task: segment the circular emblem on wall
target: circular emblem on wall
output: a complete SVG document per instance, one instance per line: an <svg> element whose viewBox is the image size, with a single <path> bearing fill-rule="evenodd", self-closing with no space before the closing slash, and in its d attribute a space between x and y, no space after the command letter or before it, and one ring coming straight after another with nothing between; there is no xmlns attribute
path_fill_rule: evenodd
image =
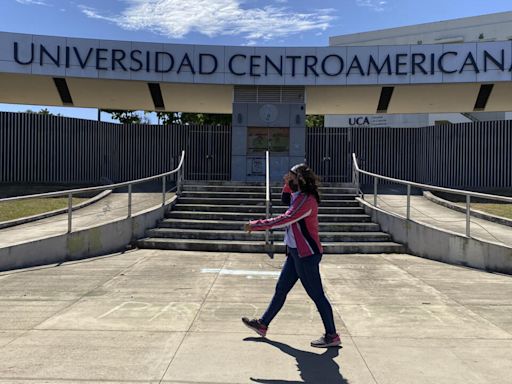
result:
<svg viewBox="0 0 512 384"><path fill-rule="evenodd" d="M265 104L260 108L259 113L261 120L267 123L269 123L273 122L277 119L278 115L278 110L276 106L272 104Z"/></svg>

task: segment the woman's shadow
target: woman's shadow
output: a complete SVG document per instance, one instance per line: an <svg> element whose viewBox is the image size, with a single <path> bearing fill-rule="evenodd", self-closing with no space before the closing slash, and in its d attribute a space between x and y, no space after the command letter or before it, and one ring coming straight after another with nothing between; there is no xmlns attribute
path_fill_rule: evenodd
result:
<svg viewBox="0 0 512 384"><path fill-rule="evenodd" d="M272 384L339 384L346 384L350 383L341 374L339 365L334 360L339 354L339 347L327 348L324 353L320 354L299 350L288 345L280 342L258 337L248 337L243 340L246 341L265 343L275 347L296 359L300 375L303 381L293 381L274 379L266 379L250 378L252 382Z"/></svg>

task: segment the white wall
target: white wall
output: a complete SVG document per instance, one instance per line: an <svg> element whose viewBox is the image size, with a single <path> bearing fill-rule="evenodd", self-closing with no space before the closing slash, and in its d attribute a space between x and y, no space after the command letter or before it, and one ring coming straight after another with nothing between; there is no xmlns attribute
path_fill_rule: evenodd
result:
<svg viewBox="0 0 512 384"><path fill-rule="evenodd" d="M428 125L428 114L412 114L390 115L369 115L356 114L352 115L325 115L325 127L422 127Z"/></svg>
<svg viewBox="0 0 512 384"><path fill-rule="evenodd" d="M512 39L512 12L503 12L487 15L456 19L381 30L330 37L329 45L335 46L340 45L348 46L353 45L359 46L364 45L426 44L472 42L502 40L508 40Z"/></svg>
<svg viewBox="0 0 512 384"><path fill-rule="evenodd" d="M429 44L496 41L494 40L512 40L512 11L492 14L409 26L330 37L330 46L374 46L412 44ZM350 119L358 116L338 115L330 115L325 117L325 124L330 127L367 126L371 127L384 126L402 127L406 126L413 127L429 125L434 125L436 121L447 121L454 123L472 122L470 118L458 113L444 113L446 114L414 115L404 115L386 116L386 124L376 122L375 118L369 117L371 124L359 125L348 124ZM486 121L508 119L512 119L512 113L472 113L472 115L480 121Z"/></svg>
<svg viewBox="0 0 512 384"><path fill-rule="evenodd" d="M442 113L438 114L408 114L386 115L364 115L360 114L348 115L325 115L325 127L370 127L374 128L379 127L411 128L435 125L438 121L447 121L451 123L467 123L473 121L469 116L458 113ZM512 119L512 112L477 112L469 114L477 121L485 121L508 120Z"/></svg>

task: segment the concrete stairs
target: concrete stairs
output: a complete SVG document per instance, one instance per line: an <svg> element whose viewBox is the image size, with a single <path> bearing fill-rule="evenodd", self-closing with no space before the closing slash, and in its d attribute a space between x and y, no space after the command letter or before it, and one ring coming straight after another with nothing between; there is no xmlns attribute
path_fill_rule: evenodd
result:
<svg viewBox="0 0 512 384"><path fill-rule="evenodd" d="M284 252L284 230L275 230L271 236L273 240L273 246L265 247L265 232L254 232L250 234L243 231L243 226L249 219L265 218L265 187L261 184L254 184L227 182L208 182L210 183L188 182L184 185L182 194L173 208L159 224L157 228L147 231L147 237L138 241L139 248L229 252ZM320 233L325 254L348 253L401 253L405 251L403 246L393 242L389 235L381 231L379 225L371 222L370 218L355 199L355 189L334 185L324 185L321 190L322 202L319 211ZM274 185L272 189L272 216L284 213L287 208L281 202L281 186Z"/></svg>

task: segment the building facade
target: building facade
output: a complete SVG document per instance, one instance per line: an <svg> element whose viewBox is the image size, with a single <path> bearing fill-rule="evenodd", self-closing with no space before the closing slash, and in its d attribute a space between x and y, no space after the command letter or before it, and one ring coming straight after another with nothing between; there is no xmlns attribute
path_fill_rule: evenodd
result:
<svg viewBox="0 0 512 384"><path fill-rule="evenodd" d="M147 42L97 40L0 32L0 102L5 103L164 111L219 113L232 113L230 175L233 180L262 180L265 150L271 151L272 178L278 180L291 165L312 157L312 148L307 138L306 114L327 115L327 125L341 127L423 127L435 124L503 119L512 108L512 39L500 34L510 28L510 13L506 13L385 31L331 38L331 47L251 47L162 44ZM349 155L347 147L338 166L317 166L346 174ZM216 155L209 150L195 150L206 158L196 160L208 168ZM352 133L340 131L339 139L341 144ZM215 148L209 138L202 147ZM316 150L326 150L321 139ZM334 155L320 154L327 162Z"/></svg>
<svg viewBox="0 0 512 384"><path fill-rule="evenodd" d="M411 45L449 44L478 43L512 40L512 11L423 24L330 37L329 46L366 46ZM331 127L419 127L431 125L451 123L466 123L478 121L484 121L507 120L512 119L512 113L504 111L491 113L472 111L463 111L453 110L447 113L411 114L378 115L374 114L359 114L327 115L325 119L325 125Z"/></svg>

